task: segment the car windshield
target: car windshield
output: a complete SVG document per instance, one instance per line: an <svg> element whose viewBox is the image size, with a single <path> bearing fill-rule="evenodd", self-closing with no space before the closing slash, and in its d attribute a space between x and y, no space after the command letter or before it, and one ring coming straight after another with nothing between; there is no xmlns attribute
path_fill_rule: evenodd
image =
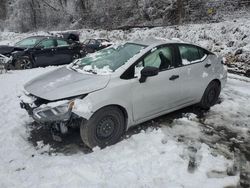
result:
<svg viewBox="0 0 250 188"><path fill-rule="evenodd" d="M31 38L27 38L16 43L15 46L20 47L28 48L32 48L42 39L38 37L29 37Z"/></svg>
<svg viewBox="0 0 250 188"><path fill-rule="evenodd" d="M117 47L112 46L114 47L107 48L93 54L91 54L85 57L74 62L70 68L74 70L93 73L94 74L109 74L113 72L120 67L126 63L127 61L138 53L144 48L147 47L142 45L131 43L125 43L127 44L120 45Z"/></svg>

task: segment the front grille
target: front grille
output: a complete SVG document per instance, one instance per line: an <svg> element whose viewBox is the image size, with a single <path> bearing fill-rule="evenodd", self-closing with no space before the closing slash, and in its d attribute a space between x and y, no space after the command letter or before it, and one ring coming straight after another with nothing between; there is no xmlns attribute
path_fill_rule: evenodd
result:
<svg viewBox="0 0 250 188"><path fill-rule="evenodd" d="M51 103L51 101L41 98L34 96L36 99L34 102L35 105L39 107L40 105L44 104L48 104L50 101Z"/></svg>

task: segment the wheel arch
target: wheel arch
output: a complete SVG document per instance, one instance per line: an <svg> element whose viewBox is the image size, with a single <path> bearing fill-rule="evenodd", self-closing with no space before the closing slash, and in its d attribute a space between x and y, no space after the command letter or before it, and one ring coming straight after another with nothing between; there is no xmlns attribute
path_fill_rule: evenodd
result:
<svg viewBox="0 0 250 188"><path fill-rule="evenodd" d="M34 63L35 65L34 61L35 62L32 56L28 53L23 53L23 54L16 56L18 57L13 58L12 63L11 61L12 66L16 67L15 66L18 60L27 58L30 62L32 67L34 67Z"/></svg>
<svg viewBox="0 0 250 188"><path fill-rule="evenodd" d="M217 83L219 86L219 90L221 91L219 91L221 94L222 86L221 81L220 80L216 78L217 79L213 79L209 84L213 82Z"/></svg>
<svg viewBox="0 0 250 188"><path fill-rule="evenodd" d="M96 112L92 114L92 116L98 111L105 108L110 107L118 108L122 112L125 119L125 130L124 131L128 130L127 129L128 124L128 120L129 116L128 118L128 113L125 107L122 106L118 104L110 104L108 105L102 106L102 107L95 111Z"/></svg>
<svg viewBox="0 0 250 188"><path fill-rule="evenodd" d="M200 102L197 104L200 106L204 106L203 103L203 99L205 95L207 89L210 85L210 84L214 83L218 84L219 88L219 93L220 95L221 89L221 81L219 79L215 78L216 79L211 80L208 84L203 92L201 99L200 97ZM214 105L213 103L212 107ZM219 97L219 95L217 96Z"/></svg>
<svg viewBox="0 0 250 188"><path fill-rule="evenodd" d="M213 82L217 82L215 83L219 84L220 88L221 91L221 81L218 79L216 78L214 79L209 82L208 83L204 90L202 95L203 95L206 89L209 85L210 84Z"/></svg>
<svg viewBox="0 0 250 188"><path fill-rule="evenodd" d="M218 79L212 79L214 80L210 81L208 85L212 82L215 82L219 84L219 85L221 89L221 81Z"/></svg>

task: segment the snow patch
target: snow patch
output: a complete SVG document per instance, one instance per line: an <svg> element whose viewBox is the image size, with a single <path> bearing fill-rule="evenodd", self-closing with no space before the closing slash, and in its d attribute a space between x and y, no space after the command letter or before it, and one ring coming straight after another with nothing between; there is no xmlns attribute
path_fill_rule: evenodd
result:
<svg viewBox="0 0 250 188"><path fill-rule="evenodd" d="M202 77L203 78L204 78L208 77L208 73L207 72L203 72Z"/></svg>
<svg viewBox="0 0 250 188"><path fill-rule="evenodd" d="M71 79L71 74L69 74L63 77L59 78L52 82L50 82L47 84L42 87L46 89L52 88L58 84L62 82L63 82L67 81Z"/></svg>
<svg viewBox="0 0 250 188"><path fill-rule="evenodd" d="M25 94L21 94L23 95L19 95L21 96L19 97L21 101L28 104L32 104L36 99L35 97L26 95Z"/></svg>
<svg viewBox="0 0 250 188"><path fill-rule="evenodd" d="M188 65L192 63L186 59L182 59L182 64L184 65Z"/></svg>
<svg viewBox="0 0 250 188"><path fill-rule="evenodd" d="M82 114L86 113L90 113L92 109L92 104L90 100L86 100L76 99L74 102L73 112L82 113L80 114L84 113Z"/></svg>
<svg viewBox="0 0 250 188"><path fill-rule="evenodd" d="M92 65L87 65L82 68L84 69L77 69L77 71L82 72L82 70L85 74L86 72L88 73L91 74L93 74L88 72L89 71L93 70L92 71L96 73L94 74L101 75L108 75L112 73L113 72L110 68L109 66L104 66L103 68L99 68L96 66L93 67Z"/></svg>

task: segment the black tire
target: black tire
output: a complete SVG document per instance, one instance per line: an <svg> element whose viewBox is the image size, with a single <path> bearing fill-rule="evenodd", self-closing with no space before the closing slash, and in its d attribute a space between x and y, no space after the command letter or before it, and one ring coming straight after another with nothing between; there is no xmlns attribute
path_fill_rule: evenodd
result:
<svg viewBox="0 0 250 188"><path fill-rule="evenodd" d="M80 127L80 134L83 141L88 147L93 148L97 146L101 148L117 143L121 138L125 131L125 119L124 115L121 110L117 107L111 107L106 107L99 110L87 121L83 121Z"/></svg>
<svg viewBox="0 0 250 188"><path fill-rule="evenodd" d="M217 103L221 90L220 84L216 81L211 81L213 82L210 82L205 91L201 100L199 104L200 107L204 109L209 109L209 108Z"/></svg>
<svg viewBox="0 0 250 188"><path fill-rule="evenodd" d="M14 68L17 70L20 70L29 69L33 68L33 64L29 57L25 56L23 57L21 57L16 60L14 64Z"/></svg>

